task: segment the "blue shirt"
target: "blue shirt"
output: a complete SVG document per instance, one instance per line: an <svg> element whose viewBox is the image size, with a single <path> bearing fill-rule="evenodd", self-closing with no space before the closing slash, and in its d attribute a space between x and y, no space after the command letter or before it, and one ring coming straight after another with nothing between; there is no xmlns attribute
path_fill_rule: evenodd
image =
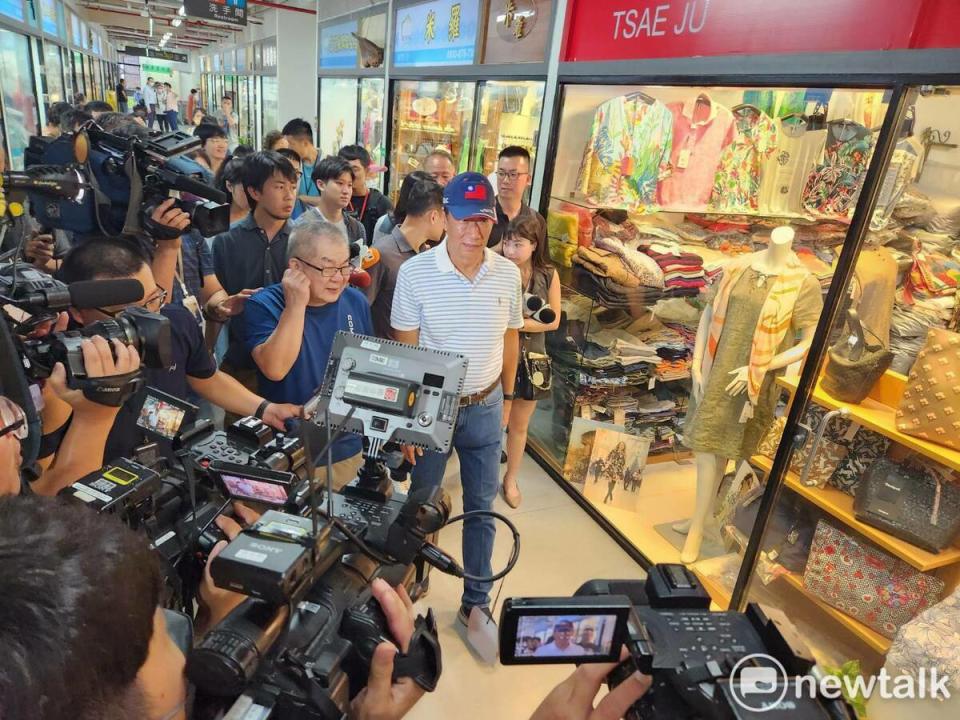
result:
<svg viewBox="0 0 960 720"><path fill-rule="evenodd" d="M314 165L301 161L301 169L302 173L297 193L298 197L290 220L295 220L307 210L311 207L303 203L299 198L302 195L318 197L321 193L312 179L312 174L314 169ZM319 153L317 159L320 160Z"/></svg>
<svg viewBox="0 0 960 720"><path fill-rule="evenodd" d="M368 335L374 334L369 306L363 294L355 288L348 287L336 302L318 307L306 307L303 337L299 354L295 362L283 379L276 381L268 379L258 370L260 395L271 402L302 404L313 396L322 383L336 332L343 330ZM285 300L281 283L263 289L247 301L245 310L246 342L248 351L252 353L254 348L268 340L278 325L285 306ZM334 463L353 456L361 451L361 437L347 433L333 445L332 457ZM318 453L323 447L323 432L313 441L312 452Z"/></svg>

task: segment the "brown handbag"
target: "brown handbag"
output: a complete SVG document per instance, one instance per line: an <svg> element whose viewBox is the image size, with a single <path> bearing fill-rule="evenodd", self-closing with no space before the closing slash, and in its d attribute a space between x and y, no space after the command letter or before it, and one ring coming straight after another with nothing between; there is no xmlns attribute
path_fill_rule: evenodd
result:
<svg viewBox="0 0 960 720"><path fill-rule="evenodd" d="M940 328L932 328L928 333L925 346L918 355L909 375L896 415L896 424L898 431L955 449L960 451L960 334Z"/></svg>

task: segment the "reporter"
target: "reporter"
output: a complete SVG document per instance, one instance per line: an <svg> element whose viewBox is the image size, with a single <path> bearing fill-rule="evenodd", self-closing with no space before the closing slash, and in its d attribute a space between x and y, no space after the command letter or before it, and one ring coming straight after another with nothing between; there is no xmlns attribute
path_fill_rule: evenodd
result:
<svg viewBox="0 0 960 720"><path fill-rule="evenodd" d="M162 589L157 559L144 538L125 527L114 516L101 516L79 506L45 498L0 498L0 615L0 644L6 655L0 666L0 706L4 720L186 720L189 714L184 652L168 633L164 611L158 606ZM412 681L389 682L393 651L387 642L378 647L371 670L371 683L354 701L350 717L365 720L393 720L402 717L423 693ZM410 598L375 579L372 589L401 648L407 647L414 631ZM213 614L222 618L233 599L211 591L208 574L201 591L203 603L214 603ZM220 525L230 534L235 527Z"/></svg>
<svg viewBox="0 0 960 720"><path fill-rule="evenodd" d="M167 291L157 285L146 259L132 244L112 239L98 239L89 241L73 249L64 260L61 278L66 282L112 278L132 278L140 281L144 288L144 298L136 304L166 316L171 326L171 349L174 363L169 370L144 368L145 384L179 398L185 398L189 389L213 403L241 416L258 414L269 425L282 430L287 419L299 416L301 410L297 405L270 403L243 387L237 380L217 370L214 360L205 347L199 327L187 311L178 305L161 306ZM145 441L143 431L136 423L144 392L125 402L118 413L107 440L104 461L110 461L130 454ZM70 309L71 315L78 324L85 325L118 315L126 306L113 306L99 309ZM52 424L44 427L45 434L55 430L58 426ZM169 444L161 441L161 449L170 452ZM61 488L50 487L55 492Z"/></svg>

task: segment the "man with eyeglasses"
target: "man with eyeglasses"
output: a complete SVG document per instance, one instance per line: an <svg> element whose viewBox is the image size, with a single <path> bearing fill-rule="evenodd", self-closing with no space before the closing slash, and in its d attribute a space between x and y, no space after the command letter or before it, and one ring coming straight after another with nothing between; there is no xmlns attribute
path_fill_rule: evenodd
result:
<svg viewBox="0 0 960 720"><path fill-rule="evenodd" d="M361 291L348 286L351 271L349 242L339 227L324 221L310 219L297 224L290 236L287 252L287 266L281 282L265 288L248 300L245 311L246 325L246 344L258 369L260 394L274 402L303 404L321 384L336 333L341 330L368 335L374 334L369 305ZM349 432L334 443L332 451L334 487L338 489L354 478L361 462L361 439ZM318 478L326 482L325 458L318 458ZM313 451L318 452L326 442L318 432L312 444Z"/></svg>
<svg viewBox="0 0 960 720"><path fill-rule="evenodd" d="M245 388L236 379L217 369L214 359L206 349L201 331L189 311L179 305L163 304L168 292L156 284L150 265L133 243L100 237L73 248L64 260L60 275L65 282L128 278L139 280L144 289L144 298L137 304L165 316L170 322L172 366L166 369L143 368L145 385L179 398L186 398L190 389L208 401L240 416L254 415L276 429L283 430L285 421L301 414L298 406L271 403ZM130 399L120 408L106 442L104 463L129 455L147 440L137 422L146 389ZM45 440L42 454L48 454L59 446L59 435L70 419L71 409L54 400L48 401L44 413ZM118 315L127 305L93 309L69 309L72 320L83 326ZM50 485L34 488L51 495L62 488ZM159 441L161 453L170 454L173 448L165 441Z"/></svg>
<svg viewBox="0 0 960 720"><path fill-rule="evenodd" d="M497 219L487 243L489 247L499 251L501 243L509 222L519 215L524 208L524 195L531 182L531 159L529 151L519 146L507 146L500 151L496 173L497 181L497 196L496 209Z"/></svg>

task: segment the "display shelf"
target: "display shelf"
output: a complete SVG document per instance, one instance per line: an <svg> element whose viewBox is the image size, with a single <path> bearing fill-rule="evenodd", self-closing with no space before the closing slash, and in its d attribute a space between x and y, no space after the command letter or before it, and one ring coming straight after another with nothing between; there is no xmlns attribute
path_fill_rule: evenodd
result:
<svg viewBox="0 0 960 720"><path fill-rule="evenodd" d="M562 202L590 210L616 209L643 215L655 215L659 213L691 214L730 217L756 218L763 219L801 221L812 223L827 221L849 225L850 219L845 217L829 216L818 216L799 213L788 213L784 214L738 211L727 211L701 207L695 208L671 207L667 208L656 205L642 207L628 206L618 206L595 203L579 193L572 193L568 196L550 195L551 201Z"/></svg>
<svg viewBox="0 0 960 720"><path fill-rule="evenodd" d="M802 594L826 614L838 622L877 652L883 654L887 653L892 643L890 639L878 633L840 610L829 605L808 590L804 585L802 577L791 572L780 576L785 582Z"/></svg>
<svg viewBox="0 0 960 720"><path fill-rule="evenodd" d="M884 549L921 571L928 571L960 562L960 548L950 547L936 554L925 551L904 540L899 539L879 529L858 521L854 514L852 497L832 487L817 488L803 485L796 474L788 471L784 481L785 486ZM767 472L771 470L772 460L762 455L754 455L750 461Z"/></svg>
<svg viewBox="0 0 960 720"><path fill-rule="evenodd" d="M857 405L842 402L834 398L822 388L819 381L813 393L814 402L831 410L845 408L849 411L848 419L888 438L898 444L914 451L944 466L956 471L960 471L960 451L955 450L902 433L896 428L895 417L896 409L891 404L899 401L907 377L888 370L871 391L870 395L861 403ZM797 389L797 377L779 377L777 382L792 393Z"/></svg>
<svg viewBox="0 0 960 720"><path fill-rule="evenodd" d="M725 610L729 609L732 594L725 589L721 583L715 580L708 575L699 571L695 568L690 568L711 597L714 604L721 610Z"/></svg>
<svg viewBox="0 0 960 720"><path fill-rule="evenodd" d="M460 134L460 130L452 129L448 130L437 127L436 128L402 124L398 126L401 131L410 131L428 134L447 135L455 135Z"/></svg>

